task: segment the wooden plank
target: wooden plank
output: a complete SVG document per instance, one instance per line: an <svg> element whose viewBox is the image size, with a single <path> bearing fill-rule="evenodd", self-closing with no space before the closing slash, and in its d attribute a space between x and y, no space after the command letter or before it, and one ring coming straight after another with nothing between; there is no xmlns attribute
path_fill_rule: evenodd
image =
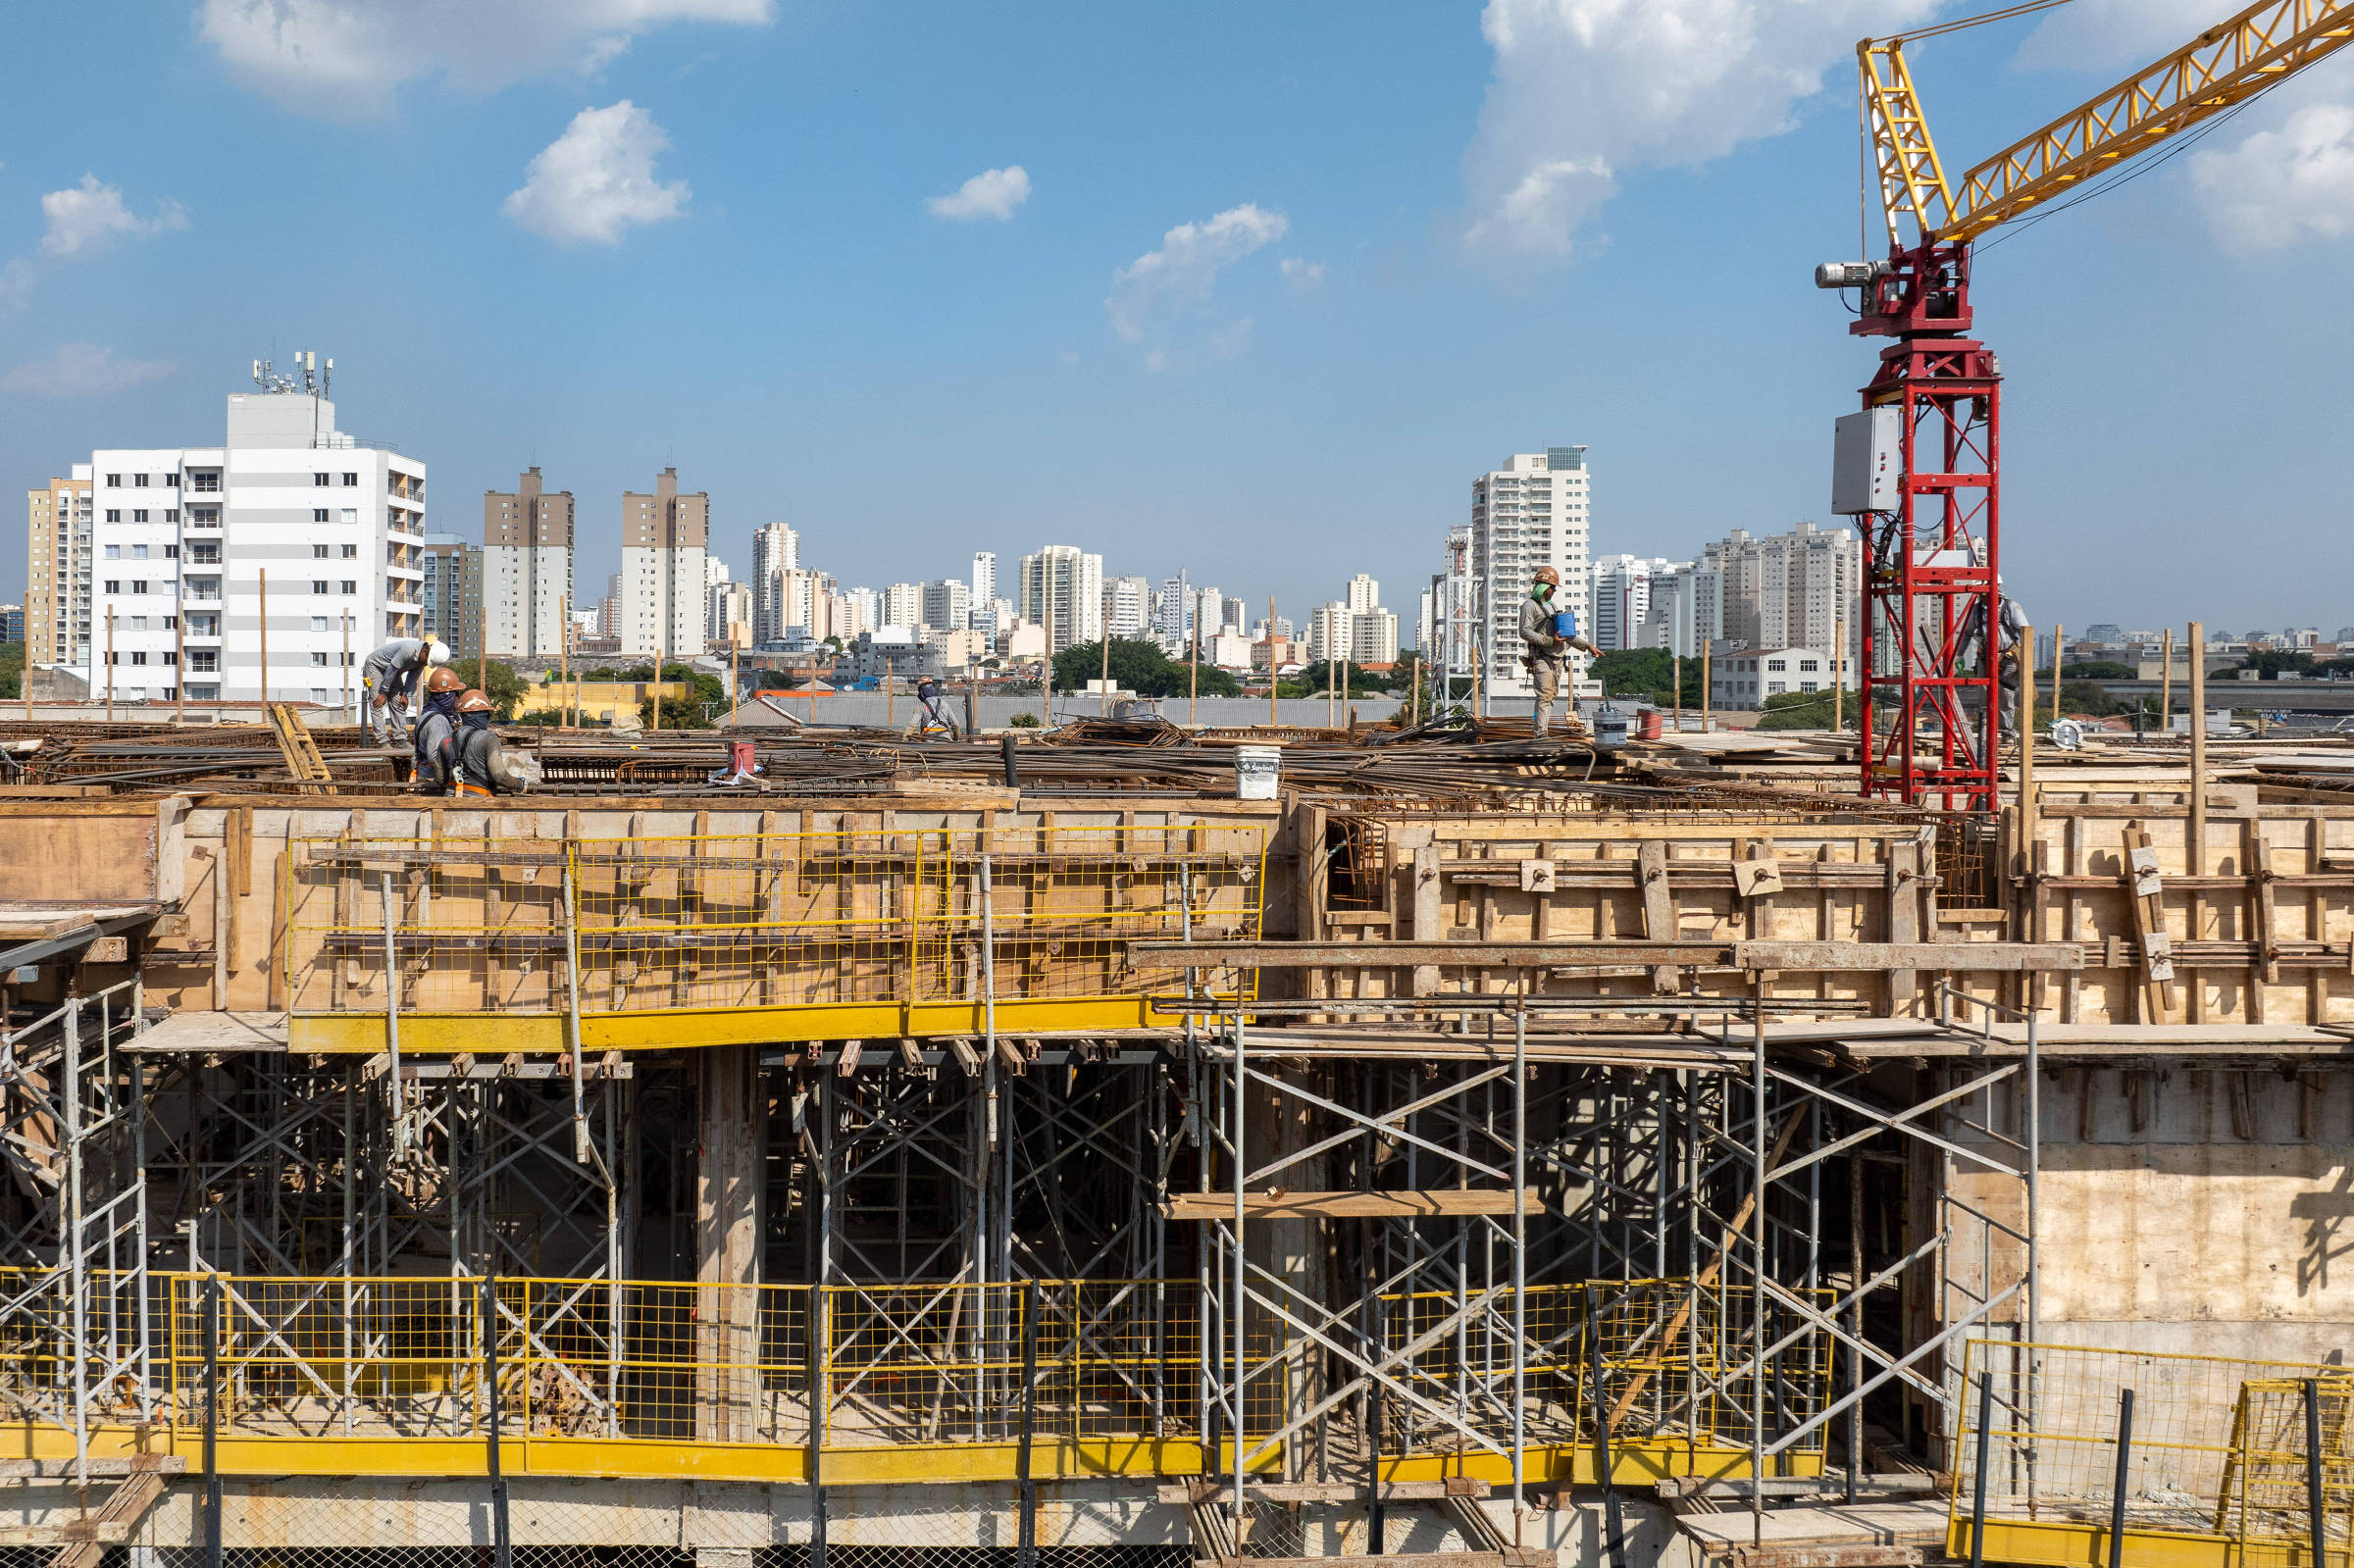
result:
<svg viewBox="0 0 2354 1568"><path fill-rule="evenodd" d="M1678 937L1677 920L1669 892L1666 843L1658 839L1646 839L1638 846L1636 873L1641 893L1644 936L1657 943ZM1682 988L1683 976L1681 967L1663 963L1653 968L1651 978L1654 994L1674 994Z"/></svg>
<svg viewBox="0 0 2354 1568"><path fill-rule="evenodd" d="M1411 936L1418 943L1430 943L1440 939L1443 915L1443 893L1438 853L1434 844L1426 843L1415 849L1412 864L1412 913ZM1418 964L1411 974L1411 993L1416 996L1428 996L1438 991L1439 972L1436 964Z"/></svg>
<svg viewBox="0 0 2354 1568"><path fill-rule="evenodd" d="M2080 970L2085 965L2082 946L2072 943L2010 942L1865 943L1799 941L1746 941L1735 944L1737 966L1749 970L1856 971L1919 969L1955 971L1976 970L2009 972Z"/></svg>
<svg viewBox="0 0 2354 1568"><path fill-rule="evenodd" d="M1356 1191L1276 1191L1243 1194L1246 1218L1374 1218L1435 1216L1510 1215L1514 1209L1513 1195L1509 1189L1442 1189L1414 1190ZM1160 1205L1163 1216L1172 1220L1210 1221L1232 1218L1236 1209L1232 1190L1173 1194ZM1526 1211L1534 1215L1545 1212L1537 1189L1524 1189Z"/></svg>
<svg viewBox="0 0 2354 1568"><path fill-rule="evenodd" d="M1248 1499L1285 1503L1350 1503L1364 1500L1368 1490L1361 1483L1264 1482L1254 1479L1246 1490ZM1483 1498L1492 1494L1488 1481L1470 1477L1449 1477L1424 1481L1393 1481L1382 1484L1380 1491L1386 1501L1429 1501L1451 1496ZM1156 1490L1158 1501L1164 1504L1184 1504L1192 1502L1224 1502L1231 1497L1231 1485L1205 1479L1190 1483L1162 1484Z"/></svg>
<svg viewBox="0 0 2354 1568"><path fill-rule="evenodd" d="M281 1012L232 1012L208 1010L178 1012L145 1030L125 1047L134 1052L164 1054L225 1052L283 1053L288 1047L287 1015Z"/></svg>

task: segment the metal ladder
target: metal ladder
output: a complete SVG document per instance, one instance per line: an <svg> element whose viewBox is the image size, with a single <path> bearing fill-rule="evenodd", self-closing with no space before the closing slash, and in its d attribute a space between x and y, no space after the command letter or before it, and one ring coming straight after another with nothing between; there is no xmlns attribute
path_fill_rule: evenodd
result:
<svg viewBox="0 0 2354 1568"><path fill-rule="evenodd" d="M332 781L332 774L303 720L290 704L274 702L267 705L268 716L290 774L299 783L304 793L324 793Z"/></svg>

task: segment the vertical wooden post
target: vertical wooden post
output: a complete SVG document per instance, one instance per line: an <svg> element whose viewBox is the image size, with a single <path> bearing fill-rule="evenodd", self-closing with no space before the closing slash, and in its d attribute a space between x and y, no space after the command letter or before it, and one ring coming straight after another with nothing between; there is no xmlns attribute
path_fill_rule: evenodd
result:
<svg viewBox="0 0 2354 1568"><path fill-rule="evenodd" d="M1842 604L1835 603L1833 608L1831 664L1833 708L1833 731L1843 731L1844 632L1841 616Z"/></svg>
<svg viewBox="0 0 2354 1568"><path fill-rule="evenodd" d="M2051 708L2056 718L2061 716L2061 672L2064 661L2062 646L2064 638L2064 626L2055 622L2054 662Z"/></svg>
<svg viewBox="0 0 2354 1568"><path fill-rule="evenodd" d="M267 568L258 568L257 573L257 596L259 608L257 619L259 628L260 689L265 723L269 698L268 668L267 593Z"/></svg>
<svg viewBox="0 0 2354 1568"><path fill-rule="evenodd" d="M1671 647L1671 682L1673 688L1673 708L1676 731L1681 733L1682 726L1682 705L1681 694L1680 654Z"/></svg>
<svg viewBox="0 0 2354 1568"><path fill-rule="evenodd" d="M1713 694L1711 662L1712 654L1712 642L1704 637L1701 654L1703 732L1707 733L1713 731Z"/></svg>
<svg viewBox="0 0 2354 1568"><path fill-rule="evenodd" d="M175 633L174 680L175 725L184 724L185 678L184 610L176 588L175 614L173 618ZM25 680L29 680L29 660L22 674Z"/></svg>
<svg viewBox="0 0 2354 1568"><path fill-rule="evenodd" d="M2162 661L2160 731L2163 735L2171 733L2171 708L2172 669L2174 642L2171 627L2162 632Z"/></svg>
<svg viewBox="0 0 2354 1568"><path fill-rule="evenodd" d="M1276 651L1275 613L1275 601L1270 594L1268 601L1266 628L1266 636L1269 653L1268 661L1270 709L1270 727L1280 726L1277 694L1278 675L1278 663Z"/></svg>
<svg viewBox="0 0 2354 1568"><path fill-rule="evenodd" d="M2194 877L2205 874L2207 810L2206 789L2207 732L2203 623L2193 621L2188 627L2190 735L2190 791L2186 874ZM2195 923L2186 935L2190 940L2198 940L2201 935ZM2192 906L2195 913L2197 902L2194 896Z"/></svg>
<svg viewBox="0 0 2354 1568"><path fill-rule="evenodd" d="M1109 643L1110 639L1107 618L1103 618L1100 628L1100 696L1101 714L1108 716L1111 686L1109 679Z"/></svg>

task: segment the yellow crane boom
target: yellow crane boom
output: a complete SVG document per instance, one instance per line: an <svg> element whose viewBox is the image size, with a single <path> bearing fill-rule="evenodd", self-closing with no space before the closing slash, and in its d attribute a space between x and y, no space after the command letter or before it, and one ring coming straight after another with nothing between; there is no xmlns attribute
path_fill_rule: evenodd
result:
<svg viewBox="0 0 2354 1568"><path fill-rule="evenodd" d="M1950 185L1904 57L1902 37L1865 40L1858 45L1862 94L1891 247L1905 246L1899 221L1909 216L1919 228L1920 241L1968 241L2192 126L2248 99L2354 39L2354 0L2262 0L1971 168L1962 177L1959 197Z"/></svg>

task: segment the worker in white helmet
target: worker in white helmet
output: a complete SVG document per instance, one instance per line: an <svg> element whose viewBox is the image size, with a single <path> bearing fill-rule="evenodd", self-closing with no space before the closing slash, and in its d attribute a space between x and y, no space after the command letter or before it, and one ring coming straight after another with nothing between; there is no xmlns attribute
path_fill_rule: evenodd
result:
<svg viewBox="0 0 2354 1568"><path fill-rule="evenodd" d="M410 706L422 677L428 670L448 665L451 649L437 639L395 638L370 653L363 667L363 683L369 694L369 721L378 744L390 744L406 739L400 717Z"/></svg>
<svg viewBox="0 0 2354 1568"><path fill-rule="evenodd" d="M1548 734L1551 710L1558 694L1568 652L1572 648L1593 656L1599 651L1576 632L1573 614L1564 627L1561 620L1562 608L1558 602L1561 578L1555 569L1546 565L1535 570L1530 595L1521 605L1518 628L1524 647L1523 663L1532 680L1537 694L1532 733L1540 738Z"/></svg>

